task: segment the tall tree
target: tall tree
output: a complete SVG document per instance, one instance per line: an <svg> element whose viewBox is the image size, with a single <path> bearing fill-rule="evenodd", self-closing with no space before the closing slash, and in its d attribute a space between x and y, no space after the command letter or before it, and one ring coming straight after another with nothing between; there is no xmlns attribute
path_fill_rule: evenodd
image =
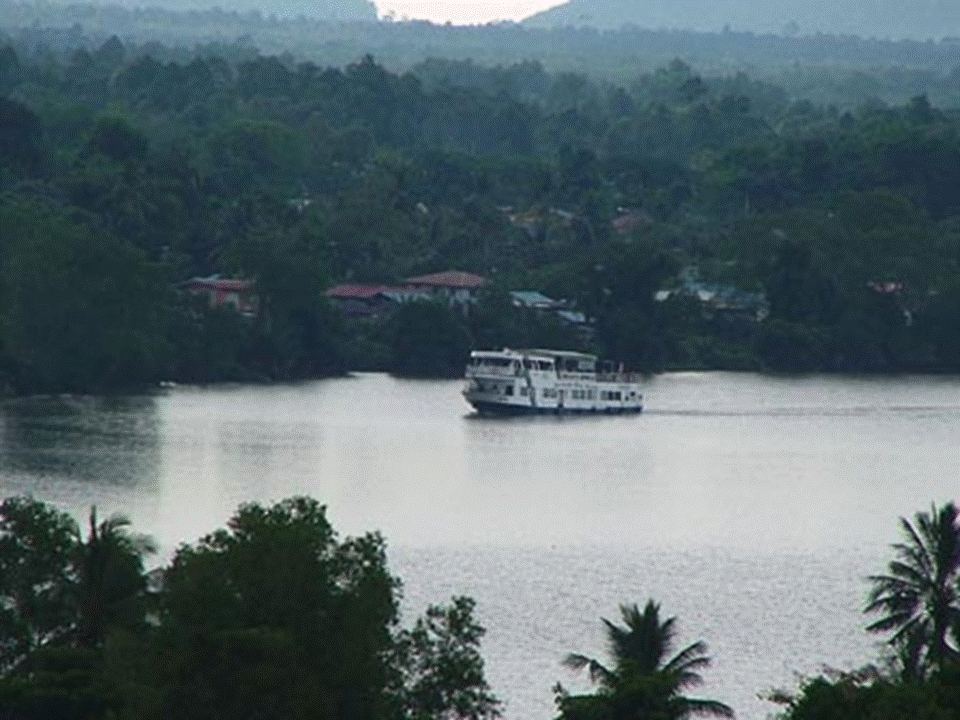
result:
<svg viewBox="0 0 960 720"><path fill-rule="evenodd" d="M410 630L403 630L397 635L395 648L398 668L402 676L398 699L398 718L409 720L492 720L500 716L499 701L493 696L485 679L479 647L484 630L473 617L474 601L466 597L455 597L448 606L431 606Z"/></svg>
<svg viewBox="0 0 960 720"><path fill-rule="evenodd" d="M91 230L56 209L36 203L22 202L0 208L0 227L4 228L4 255L0 275L2 282L0 313L4 351L15 364L14 383L20 391L69 391L113 388L146 384L162 379L167 358L168 288L163 268L147 261L139 250L119 238Z"/></svg>
<svg viewBox="0 0 960 720"><path fill-rule="evenodd" d="M364 720L382 717L387 704L388 652L397 615L397 581L387 572L383 540L376 534L339 540L321 505L309 498L293 498L269 507L243 505L224 528L204 537L197 545L181 547L166 573L161 605L165 716L208 718L216 711L221 718L317 717Z"/></svg>
<svg viewBox="0 0 960 720"><path fill-rule="evenodd" d="M599 694L590 698L562 696L558 700L563 720L679 720L696 715L733 718L733 710L720 701L685 697L684 692L703 683L699 671L708 666L707 645L701 641L693 643L673 655L676 631L676 617L661 619L659 605L649 600L642 613L636 604L621 606L623 627L603 618L612 666L608 666L595 659L576 653L568 655L562 664L576 671L586 668L592 681L599 686Z"/></svg>
<svg viewBox="0 0 960 720"><path fill-rule="evenodd" d="M916 655L920 675L943 668L948 662L960 660L960 649L950 644L950 634L954 634L954 641L960 640L960 522L956 505L948 503L942 507L932 506L930 512L918 512L912 522L904 518L899 519L905 542L893 544L895 559L890 562L886 574L872 576L870 580L873 585L865 613L883 613L881 618L867 627L870 632L893 632L889 643L900 650L912 646L922 648Z"/></svg>
<svg viewBox="0 0 960 720"><path fill-rule="evenodd" d="M0 502L0 675L8 673L39 648L53 641L66 637L72 622L71 601L72 553L77 544L78 532L73 518L32 498L12 497Z"/></svg>
<svg viewBox="0 0 960 720"><path fill-rule="evenodd" d="M92 648L100 646L111 628L120 627L135 629L144 621L147 609L147 582L143 562L144 556L154 551L154 545L147 537L131 534L128 530L131 521L121 515L113 515L99 522L94 508L90 511L88 535L76 549L76 638L79 645Z"/></svg>

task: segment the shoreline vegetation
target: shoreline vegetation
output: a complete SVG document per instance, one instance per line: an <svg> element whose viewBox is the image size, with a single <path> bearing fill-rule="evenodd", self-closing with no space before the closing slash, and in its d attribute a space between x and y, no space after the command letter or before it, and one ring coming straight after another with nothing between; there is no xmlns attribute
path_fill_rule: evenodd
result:
<svg viewBox="0 0 960 720"><path fill-rule="evenodd" d="M176 383L294 380L376 369L405 376L458 377L471 348L539 347L587 350L641 372L687 369L888 374L960 373L960 85L960 70L931 55L920 78L887 66L856 70L857 81L824 102L784 78L696 67L678 58L613 80L592 66L581 71L551 70L533 58L488 67L468 59L424 58L394 72L358 47L356 60L334 67L293 51L264 55L248 40L186 46L149 41L134 28L95 42L79 27L65 34L34 23L0 30L0 386L9 394L111 391ZM410 296L356 313L327 292L340 285L393 288L407 279L456 269L487 281L467 304ZM892 102L864 93L872 77L900 99ZM561 313L516 299L545 296ZM472 28L485 43L505 28Z"/></svg>
<svg viewBox="0 0 960 720"><path fill-rule="evenodd" d="M92 508L85 533L72 517L30 497L7 497L0 507L0 708L9 720L122 720L309 717L380 720L497 720L503 708L485 680L481 645L484 629L473 619L474 600L461 596L431 607L405 628L398 613L402 583L387 568L385 543L377 532L341 539L326 518L326 508L308 497L293 497L270 506L240 505L225 527L178 548L166 566L146 571L153 543L117 514L101 520ZM960 705L960 526L956 504L948 503L900 520L901 539L885 572L870 577L864 612L874 620L864 630L887 635L887 652L874 664L851 671L830 670L802 681L796 691L775 690L765 698L779 706L778 720L948 720ZM604 662L575 652L557 661L558 670L586 671L597 690L572 696L558 683L553 689L558 720L682 720L693 717L734 717L734 709L717 700L689 697L711 663L705 643L695 641L677 650L677 618L664 616L652 598L641 610L637 604L621 605L622 625L602 618L609 655Z"/></svg>

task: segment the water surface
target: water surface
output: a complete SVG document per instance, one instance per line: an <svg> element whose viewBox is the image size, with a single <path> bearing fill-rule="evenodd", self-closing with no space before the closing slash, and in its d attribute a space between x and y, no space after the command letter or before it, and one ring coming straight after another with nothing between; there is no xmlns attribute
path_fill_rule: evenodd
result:
<svg viewBox="0 0 960 720"><path fill-rule="evenodd" d="M960 475L960 381L956 378L775 378L744 374L680 373L652 378L647 389L647 412L640 416L489 419L473 416L459 394L460 382L403 381L376 374L296 385L169 389L157 395L128 398L57 397L10 400L0 405L0 481L5 495L28 492L81 516L95 503L101 512L122 511L167 551L222 525L239 503L308 494L327 504L330 518L343 535L379 529L387 538L392 568L402 577L408 614L457 594L473 595L488 633L484 645L488 676L510 719L543 720L553 717L552 687L558 680L574 691L588 686L558 664L570 650L603 657L600 616L616 620L618 604L658 599L665 613L679 616L680 641L707 640L714 662L701 693L731 703L742 719L761 720L777 709L756 697L776 686L792 686L797 673L815 673L823 663L852 668L876 657L875 639L862 633L865 576L882 569L889 543L897 540L897 518L956 498Z"/></svg>

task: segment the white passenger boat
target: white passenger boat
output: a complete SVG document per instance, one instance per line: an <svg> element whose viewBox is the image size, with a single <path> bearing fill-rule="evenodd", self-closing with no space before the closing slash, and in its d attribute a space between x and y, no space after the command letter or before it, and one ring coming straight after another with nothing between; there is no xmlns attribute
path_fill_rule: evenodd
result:
<svg viewBox="0 0 960 720"><path fill-rule="evenodd" d="M598 362L597 356L576 352L537 349L523 350L504 349L497 351L472 351L465 373L466 385L462 395L479 413L486 414L561 413L639 413L644 408L640 377L606 362Z"/></svg>

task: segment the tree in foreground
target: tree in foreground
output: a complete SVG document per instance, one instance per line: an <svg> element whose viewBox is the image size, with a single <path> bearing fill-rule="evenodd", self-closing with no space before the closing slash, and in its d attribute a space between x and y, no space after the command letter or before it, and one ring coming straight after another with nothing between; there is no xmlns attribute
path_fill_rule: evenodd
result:
<svg viewBox="0 0 960 720"><path fill-rule="evenodd" d="M889 643L893 651L878 664L847 672L828 669L816 677L807 679L795 695L777 691L768 699L786 707L780 720L954 720L960 705L960 654L957 650L960 630L960 527L956 505L949 503L941 507L932 506L930 512L918 512L912 521L904 518L900 520L904 541L893 545L896 557L889 563L887 573L870 577L872 586L865 612L882 614L877 621L868 626L868 631L892 633Z"/></svg>
<svg viewBox="0 0 960 720"><path fill-rule="evenodd" d="M781 720L954 720L960 705L960 665L938 671L922 682L906 682L872 666L848 673L829 670L803 683L795 697L780 693L769 699L787 707L777 718Z"/></svg>
<svg viewBox="0 0 960 720"><path fill-rule="evenodd" d="M890 642L904 667L905 675L922 679L932 671L941 670L948 664L960 661L960 651L956 645L960 640L960 525L957 507L951 502L938 509L934 504L929 513L918 512L913 522L901 517L901 528L906 541L892 545L896 558L890 562L886 574L872 576L870 580L873 585L865 612L882 614L881 618L867 627L870 632L893 632Z"/></svg>
<svg viewBox="0 0 960 720"><path fill-rule="evenodd" d="M123 707L140 707L135 696L143 686L142 659L148 656L147 591L142 558L151 550L149 542L127 532L128 520L116 514L98 523L95 511L91 511L89 533L84 539L72 517L32 498L12 497L0 502L0 715L6 720L98 720L116 715ZM130 717L145 717L141 712Z"/></svg>
<svg viewBox="0 0 960 720"><path fill-rule="evenodd" d="M118 513L98 522L95 507L90 512L87 537L75 548L76 588L76 640L79 645L92 648L102 646L110 629L142 630L150 607L144 558L156 550L152 539L131 533L129 519Z"/></svg>
<svg viewBox="0 0 960 720"><path fill-rule="evenodd" d="M448 606L431 606L410 630L402 630L397 636L395 654L400 677L397 707L397 718L447 720L492 720L500 715L500 703L492 694L484 676L484 669L479 647L484 630L473 618L474 601L467 597L454 597Z"/></svg>
<svg viewBox="0 0 960 720"><path fill-rule="evenodd" d="M649 600L642 613L636 604L621 606L622 627L603 618L607 636L611 666L580 654L569 654L562 663L573 670L587 670L591 679L598 687L598 694L590 696L570 696L558 685L558 701L561 720L681 720L695 715L731 718L735 715L730 707L719 701L686 697L683 692L703 683L699 670L709 666L706 643L696 642L673 654L676 630L676 618L661 619L659 605Z"/></svg>
<svg viewBox="0 0 960 720"><path fill-rule="evenodd" d="M387 569L384 539L376 533L340 539L327 519L325 508L313 499L297 497L266 507L255 504L242 505L224 528L179 549L165 575L160 606L161 719L273 720L277 718L343 720L441 720L454 717L472 720L488 720L496 715L496 702L488 693L477 648L482 631L472 618L472 602L460 598L449 608L433 608L409 632L399 629L399 582Z"/></svg>
<svg viewBox="0 0 960 720"><path fill-rule="evenodd" d="M432 607L407 631L398 626L399 582L387 569L384 540L376 533L340 539L327 520L324 506L309 498L292 498L268 507L252 504L241 506L225 527L178 549L157 590L149 591L142 561L151 543L128 531L128 520L116 515L100 521L92 510L84 537L72 517L30 498L11 498L0 503L0 719L5 720L209 720L313 720L494 720L500 710L486 683L478 645L484 629L473 619L473 601L456 597L449 605Z"/></svg>
<svg viewBox="0 0 960 720"><path fill-rule="evenodd" d="M72 611L73 579L72 556L78 544L78 531L75 523L70 516L31 498L11 497L0 503L0 677L13 671L36 650L50 643L61 641L69 635L74 615Z"/></svg>

